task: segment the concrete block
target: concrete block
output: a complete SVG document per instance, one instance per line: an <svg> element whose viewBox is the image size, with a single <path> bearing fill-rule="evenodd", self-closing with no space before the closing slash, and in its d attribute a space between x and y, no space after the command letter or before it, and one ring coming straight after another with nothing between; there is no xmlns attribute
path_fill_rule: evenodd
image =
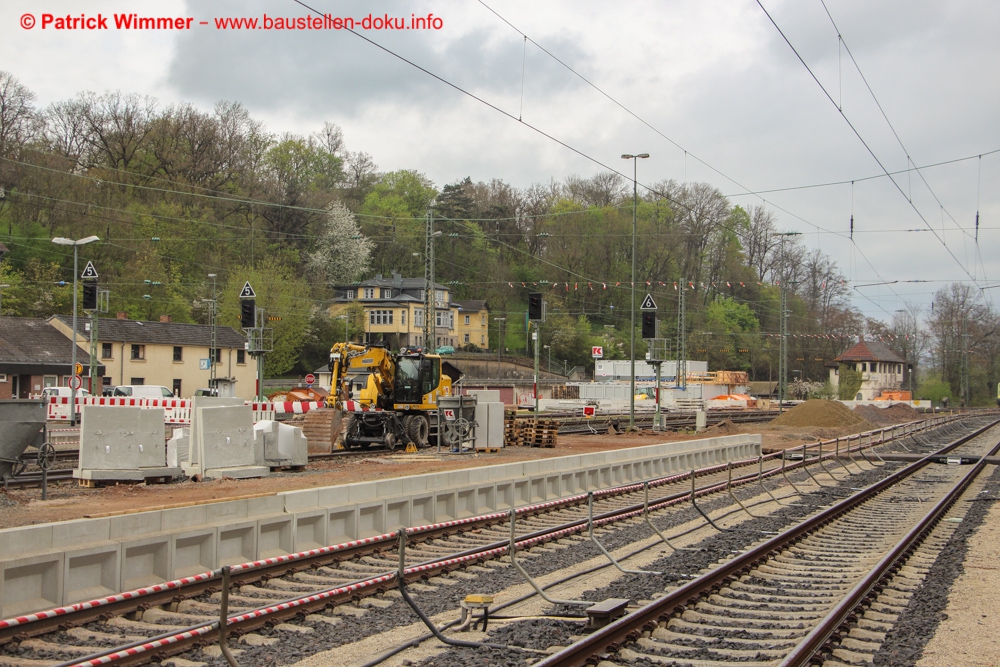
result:
<svg viewBox="0 0 1000 667"><path fill-rule="evenodd" d="M63 604L68 605L83 601L87 601L117 593L120 579L120 545L116 543L107 543L102 545L67 551L64 560L65 566L63 578L64 584Z"/></svg>
<svg viewBox="0 0 1000 667"><path fill-rule="evenodd" d="M54 526L59 524L44 524L37 526L27 526L5 529L0 534L0 559L4 560L27 554L48 550L52 548L54 543Z"/></svg>
<svg viewBox="0 0 1000 667"><path fill-rule="evenodd" d="M348 485L348 492L349 502L354 503L368 501L377 497L376 489L378 485L370 483L356 483Z"/></svg>
<svg viewBox="0 0 1000 667"><path fill-rule="evenodd" d="M481 398L475 407L476 437L474 443L475 449L484 449L495 446L490 444L489 435L489 408L487 403L483 403Z"/></svg>
<svg viewBox="0 0 1000 667"><path fill-rule="evenodd" d="M182 474L182 469L177 467L167 467L159 466L157 467L144 467L139 469L144 478L147 482L151 479L166 478L171 478L179 476Z"/></svg>
<svg viewBox="0 0 1000 667"><path fill-rule="evenodd" d="M544 486L545 490L544 495L544 499L548 500L557 499L561 497L560 475L549 475L544 478Z"/></svg>
<svg viewBox="0 0 1000 667"><path fill-rule="evenodd" d="M316 510L311 512L298 513L294 515L295 519L293 548L294 552L299 552L323 547L327 545L328 512L323 510Z"/></svg>
<svg viewBox="0 0 1000 667"><path fill-rule="evenodd" d="M346 486L334 486L317 489L315 490L317 495L317 506L327 508L332 508L349 503L349 491Z"/></svg>
<svg viewBox="0 0 1000 667"><path fill-rule="evenodd" d="M104 469L86 469L77 468L73 470L73 478L78 479L96 481L142 482L145 478L144 474L137 468L128 469L126 468Z"/></svg>
<svg viewBox="0 0 1000 667"><path fill-rule="evenodd" d="M161 513L156 511L150 511L110 517L110 539L119 540L150 535L161 531Z"/></svg>
<svg viewBox="0 0 1000 667"><path fill-rule="evenodd" d="M320 507L319 502L319 494L317 490L311 489L307 490L295 491L280 493L279 495L283 500L284 511L289 512L293 512Z"/></svg>
<svg viewBox="0 0 1000 667"><path fill-rule="evenodd" d="M257 518L284 513L284 498L276 495L274 496L265 496L254 498L250 498L246 500L247 506L247 518Z"/></svg>
<svg viewBox="0 0 1000 667"><path fill-rule="evenodd" d="M456 518L463 518L477 515L477 503L476 488L470 488L457 491L456 496Z"/></svg>
<svg viewBox="0 0 1000 667"><path fill-rule="evenodd" d="M64 555L60 553L21 558L2 563L2 577L0 577L0 616L7 618L32 611L62 605Z"/></svg>
<svg viewBox="0 0 1000 667"><path fill-rule="evenodd" d="M84 469L112 470L117 469L133 469L138 467L138 457L135 448L135 430L137 426L137 414L142 408L84 405L81 410L80 447L79 468Z"/></svg>
<svg viewBox="0 0 1000 667"><path fill-rule="evenodd" d="M248 515L248 504L246 500L239 500L208 504L203 506L206 510L206 523L214 523L228 524L239 520L246 519Z"/></svg>
<svg viewBox="0 0 1000 667"><path fill-rule="evenodd" d="M501 392L498 390L469 390L466 395L478 397L478 404L489 403L499 403L503 405L501 398Z"/></svg>
<svg viewBox="0 0 1000 667"><path fill-rule="evenodd" d="M290 461L285 465L298 466L305 466L308 462L308 440L304 435L301 428L287 424L279 424L277 432L278 453L282 460Z"/></svg>
<svg viewBox="0 0 1000 667"><path fill-rule="evenodd" d="M488 417L485 425L481 424L478 428L486 431L488 446L492 448L504 447L504 403L497 401L491 401L487 403L488 409Z"/></svg>
<svg viewBox="0 0 1000 667"><path fill-rule="evenodd" d="M174 532L204 526L211 523L208 518L208 509L211 505L195 505L186 507L166 509L161 511L161 529L165 532Z"/></svg>
<svg viewBox="0 0 1000 667"><path fill-rule="evenodd" d="M515 482L514 483L514 506L516 507L532 503L533 487L531 480L520 480Z"/></svg>
<svg viewBox="0 0 1000 667"><path fill-rule="evenodd" d="M110 540L110 529L111 523L110 518L98 518L96 519L80 519L49 524L36 527L39 529L47 527L51 528L52 534L51 548L62 549L76 548L83 544L92 544L104 542ZM0 544L4 543L5 539L0 539Z"/></svg>
<svg viewBox="0 0 1000 667"><path fill-rule="evenodd" d="M367 504L358 507L358 538L364 538L386 533L385 520L385 506L383 502Z"/></svg>
<svg viewBox="0 0 1000 667"><path fill-rule="evenodd" d="M212 469L229 469L261 465L263 462L255 458L255 444L253 438L253 426L251 406L239 405L197 408L197 423L192 426L192 430L197 432L197 443L199 462L206 474Z"/></svg>
<svg viewBox="0 0 1000 667"><path fill-rule="evenodd" d="M222 478L241 479L256 478L269 476L271 469L267 466L261 466L249 465L247 466L208 468L203 468L202 475L206 478L220 479Z"/></svg>
<svg viewBox="0 0 1000 667"><path fill-rule="evenodd" d="M415 526L431 524L436 522L434 511L435 507L433 495L421 495L412 497L410 504L410 525Z"/></svg>
<svg viewBox="0 0 1000 667"><path fill-rule="evenodd" d="M263 559L293 553L293 531L294 515L289 515L275 517L258 520L257 541L257 559Z"/></svg>
<svg viewBox="0 0 1000 667"><path fill-rule="evenodd" d="M135 422L135 432L137 465L140 469L149 468L162 468L166 465L166 458L164 412L164 408L144 408L137 411Z"/></svg>
<svg viewBox="0 0 1000 667"><path fill-rule="evenodd" d="M409 527L415 524L411 524L411 506L409 497L408 498L392 501L387 501L385 507L385 526L386 532L391 532L403 527Z"/></svg>
<svg viewBox="0 0 1000 667"><path fill-rule="evenodd" d="M338 544L354 540L358 538L357 527L357 509L353 507L342 509L335 509L330 511L328 517L328 527L327 538L330 544Z"/></svg>
<svg viewBox="0 0 1000 667"><path fill-rule="evenodd" d="M442 492L435 495L435 522L441 522L453 520L457 518L457 510L456 508L457 496L456 492Z"/></svg>
<svg viewBox="0 0 1000 667"><path fill-rule="evenodd" d="M218 527L218 566L239 564L257 560L257 521L243 521Z"/></svg>
<svg viewBox="0 0 1000 667"><path fill-rule="evenodd" d="M121 546L121 563L120 591L127 591L172 579L171 549L172 537L168 533L139 539L123 542Z"/></svg>
<svg viewBox="0 0 1000 667"><path fill-rule="evenodd" d="M171 437L167 442L166 448L167 456L167 465L173 467L178 467L184 464L189 464L191 455L190 446L190 429L186 428L174 428Z"/></svg>
<svg viewBox="0 0 1000 667"><path fill-rule="evenodd" d="M184 577L212 570L216 567L218 530L216 527L209 527L173 535L172 574L171 579Z"/></svg>
<svg viewBox="0 0 1000 667"><path fill-rule="evenodd" d="M528 498L527 504L544 501L546 499L545 484L545 478L534 478L530 480L529 498Z"/></svg>

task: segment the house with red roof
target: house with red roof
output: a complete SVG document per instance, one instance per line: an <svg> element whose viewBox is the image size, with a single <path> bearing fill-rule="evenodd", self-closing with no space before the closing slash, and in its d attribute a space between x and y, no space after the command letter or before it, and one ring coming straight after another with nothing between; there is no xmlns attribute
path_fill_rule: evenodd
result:
<svg viewBox="0 0 1000 667"><path fill-rule="evenodd" d="M862 373L862 384L854 400L872 400L881 395L883 391L894 391L900 389L909 370L907 361L883 343L862 340L833 360L828 366L830 370L830 383L835 392L839 384L839 370L841 365Z"/></svg>

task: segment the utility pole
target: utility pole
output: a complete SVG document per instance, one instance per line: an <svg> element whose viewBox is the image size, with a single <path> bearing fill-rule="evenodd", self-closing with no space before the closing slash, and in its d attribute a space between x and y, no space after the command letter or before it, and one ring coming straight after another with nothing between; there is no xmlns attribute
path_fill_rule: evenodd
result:
<svg viewBox="0 0 1000 667"><path fill-rule="evenodd" d="M498 380L501 376L501 363L502 353L505 347L505 327L506 317L496 317L493 319L497 322L498 330L497 340L498 342Z"/></svg>
<svg viewBox="0 0 1000 667"><path fill-rule="evenodd" d="M780 249L781 257L780 298L780 331L779 354L779 414L783 411L783 403L786 397L788 364L787 359L787 318L788 314L787 305L787 269L784 250L785 237L799 235L799 232L785 232L777 234L781 237L781 245Z"/></svg>
<svg viewBox="0 0 1000 667"><path fill-rule="evenodd" d="M211 336L210 372L209 385L210 389L216 389L216 364L218 352L217 351L217 305L216 282L216 274L212 273L207 276L213 280L213 289L210 314Z"/></svg>
<svg viewBox="0 0 1000 667"><path fill-rule="evenodd" d="M539 370L539 345L540 340L539 331L539 320L534 320L534 330L531 337L533 342L534 354L534 409L536 421L539 416L539 402L538 386Z"/></svg>
<svg viewBox="0 0 1000 667"><path fill-rule="evenodd" d="M685 333L686 305L685 286L687 281L682 279L678 290L679 294L677 329L677 354L675 386L682 391L686 391L686 337Z"/></svg>
<svg viewBox="0 0 1000 667"><path fill-rule="evenodd" d="M970 391L969 364L969 344L968 323L967 318L965 313L963 313L962 320L962 348L960 390L961 391L962 407L968 407L971 403Z"/></svg>
<svg viewBox="0 0 1000 667"><path fill-rule="evenodd" d="M433 209L428 208L426 223L425 254L425 282L423 336L424 340L424 353L434 353L436 349L436 343L434 338L436 334L436 327L435 320L436 310L434 264L434 239L443 232L434 232L434 218Z"/></svg>

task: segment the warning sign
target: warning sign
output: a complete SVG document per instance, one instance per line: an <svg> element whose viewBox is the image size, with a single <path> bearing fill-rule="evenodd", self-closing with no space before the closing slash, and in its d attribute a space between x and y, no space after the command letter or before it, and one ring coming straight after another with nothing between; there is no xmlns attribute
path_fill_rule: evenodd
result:
<svg viewBox="0 0 1000 667"><path fill-rule="evenodd" d="M652 294L647 293L640 307L641 310L656 310L658 309L651 295Z"/></svg>
<svg viewBox="0 0 1000 667"><path fill-rule="evenodd" d="M256 296L255 292L249 282L248 280L244 286L238 298L255 298Z"/></svg>
<svg viewBox="0 0 1000 667"><path fill-rule="evenodd" d="M99 277L95 267L91 261L88 261L80 277L82 279L96 279Z"/></svg>

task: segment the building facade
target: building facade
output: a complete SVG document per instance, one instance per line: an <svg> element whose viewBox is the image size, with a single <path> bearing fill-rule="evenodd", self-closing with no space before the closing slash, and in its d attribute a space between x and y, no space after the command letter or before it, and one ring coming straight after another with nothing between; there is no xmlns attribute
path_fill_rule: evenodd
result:
<svg viewBox="0 0 1000 667"><path fill-rule="evenodd" d="M212 326L171 322L165 315L160 321L140 321L126 319L123 312L116 319L102 318L97 323L97 359L105 369L102 386L93 390L96 395L117 385L162 385L173 391L176 397L191 397L198 388L209 388L212 332ZM234 396L252 400L256 391L256 362L245 350L246 337L230 327L216 326L216 377L229 379L234 385ZM78 318L77 339L86 350L82 358L85 365L89 359L89 318ZM71 319L64 316L53 316L48 322L66 337L70 335Z"/></svg>
<svg viewBox="0 0 1000 667"><path fill-rule="evenodd" d="M873 400L881 395L883 391L899 391L906 375L911 371L905 359L880 342L862 340L835 358L829 366L831 387L836 391L839 386L839 370L841 364L862 374L862 384L854 399L859 400Z"/></svg>
<svg viewBox="0 0 1000 667"><path fill-rule="evenodd" d="M72 344L68 335L69 327L62 333L43 318L0 317L0 399L27 399L40 395L45 387L68 386L73 375L72 362ZM86 344L77 346L77 361L85 366L84 375L89 374L89 350ZM84 377L83 389L89 389L89 377ZM99 377L105 371L102 364L97 369Z"/></svg>
<svg viewBox="0 0 1000 667"><path fill-rule="evenodd" d="M364 342L379 342L395 349L406 347L424 347L423 330L425 283L423 278L404 278L399 274L393 274L389 279L377 274L374 278L352 285L336 287L334 300L329 309L331 317L339 316L349 304L360 303L364 311ZM434 284L434 321L431 326L434 347L450 346L457 348L469 343L481 347L488 347L489 339L487 331L488 315L484 301L459 302L451 301L450 289L442 285ZM464 311L463 304L476 309Z"/></svg>

